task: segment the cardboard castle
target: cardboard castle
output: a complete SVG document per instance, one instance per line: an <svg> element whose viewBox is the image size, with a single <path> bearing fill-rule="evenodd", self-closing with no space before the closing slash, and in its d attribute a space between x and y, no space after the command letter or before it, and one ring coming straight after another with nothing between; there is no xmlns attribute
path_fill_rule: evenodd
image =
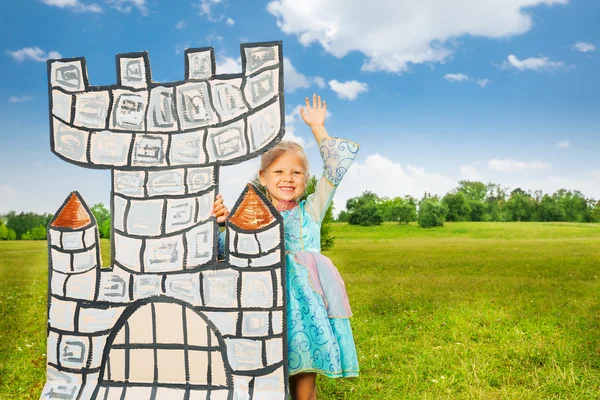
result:
<svg viewBox="0 0 600 400"><path fill-rule="evenodd" d="M49 258L47 381L41 399L284 399L287 392L285 320L285 266L282 218L265 197L250 185L243 191L226 223L225 258L217 260L217 236L219 228L210 213L219 186L219 166L233 164L258 156L280 140L284 132L283 73L281 42L242 44L242 74L216 75L213 48L189 49L185 51L185 80L179 82L153 83L147 53L117 54L118 85L89 86L84 58L48 61L52 151L64 160L85 167L112 170L111 221L112 260L110 268L101 268L98 231L93 214L77 192L71 193L48 226Z"/></svg>

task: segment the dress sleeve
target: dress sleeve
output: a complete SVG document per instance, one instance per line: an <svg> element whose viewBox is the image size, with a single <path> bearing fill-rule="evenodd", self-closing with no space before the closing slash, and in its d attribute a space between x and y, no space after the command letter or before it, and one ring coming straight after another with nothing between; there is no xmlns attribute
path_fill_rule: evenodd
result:
<svg viewBox="0 0 600 400"><path fill-rule="evenodd" d="M331 203L337 187L351 165L355 158L360 146L356 143L342 139L333 137L329 137L319 141L319 148L323 163L323 173L317 182L315 192L308 196L306 203L306 211L316 222L321 223L328 208Z"/></svg>

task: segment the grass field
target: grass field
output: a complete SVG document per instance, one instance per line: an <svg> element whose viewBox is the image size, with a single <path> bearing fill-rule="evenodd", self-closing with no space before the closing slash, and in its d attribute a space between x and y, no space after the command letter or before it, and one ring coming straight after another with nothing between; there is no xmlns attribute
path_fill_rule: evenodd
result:
<svg viewBox="0 0 600 400"><path fill-rule="evenodd" d="M354 314L352 321L361 369L360 378L343 380L319 379L319 399L600 399L600 224L550 223L447 223L445 227L426 230L413 225L389 224L377 227L358 227L334 223L333 234L337 237L334 249L326 253L338 267L345 280ZM45 379L45 358L47 273L46 242L0 242L0 399L37 399ZM108 241L103 241L104 263L110 259Z"/></svg>

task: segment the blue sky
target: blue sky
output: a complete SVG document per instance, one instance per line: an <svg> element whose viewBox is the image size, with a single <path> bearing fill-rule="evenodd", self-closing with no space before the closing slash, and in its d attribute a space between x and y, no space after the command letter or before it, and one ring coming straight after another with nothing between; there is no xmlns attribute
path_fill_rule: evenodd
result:
<svg viewBox="0 0 600 400"><path fill-rule="evenodd" d="M600 4L595 0L520 0L504 1L463 0L459 3L442 0L413 1L355 0L350 7L331 1L265 1L203 0L185 1L131 0L29 0L7 3L0 17L0 68L3 78L0 82L0 212L15 211L54 212L71 190L79 190L88 203L108 203L110 187L109 171L88 170L63 162L49 151L46 58L85 56L91 84L102 85L116 82L115 53L148 50L154 79L158 82L183 79L183 50L188 47L215 46L218 72L239 72L239 44L245 42L282 40L285 66L287 136L305 144L314 174L319 174L320 162L309 130L302 122L296 107L315 91L326 98L330 114L326 125L330 134L360 142L362 151L335 198L339 211L347 199L369 189L382 196L422 195L424 191L443 194L455 187L461 178L499 183L506 187L550 192L563 188L582 191L586 196L600 199L600 167L597 154L600 149ZM222 170L221 191L230 207L259 164L255 160Z"/></svg>

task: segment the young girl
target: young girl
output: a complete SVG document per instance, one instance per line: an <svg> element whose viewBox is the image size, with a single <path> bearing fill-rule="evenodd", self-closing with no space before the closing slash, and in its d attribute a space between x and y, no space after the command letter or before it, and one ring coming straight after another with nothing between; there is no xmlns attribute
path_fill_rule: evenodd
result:
<svg viewBox="0 0 600 400"><path fill-rule="evenodd" d="M321 103L321 98L313 95L313 105L306 97L306 109L301 108L301 115L305 123L309 125L318 144L324 165L324 170L313 193L305 201L297 202L303 194L309 177L307 157L301 146L294 142L282 141L262 155L259 175L261 184L266 188L268 197L283 217L286 254L286 281L288 353L288 367L290 378L290 389L293 399L316 399L316 373L334 378L358 376L359 369L354 341L349 321L351 312L343 281L335 267L328 258L320 254L320 225L332 200L338 184L355 158L359 146L355 143L329 136L324 126L326 115L326 102ZM224 222L229 212L218 195L213 207L213 213L219 222Z"/></svg>

